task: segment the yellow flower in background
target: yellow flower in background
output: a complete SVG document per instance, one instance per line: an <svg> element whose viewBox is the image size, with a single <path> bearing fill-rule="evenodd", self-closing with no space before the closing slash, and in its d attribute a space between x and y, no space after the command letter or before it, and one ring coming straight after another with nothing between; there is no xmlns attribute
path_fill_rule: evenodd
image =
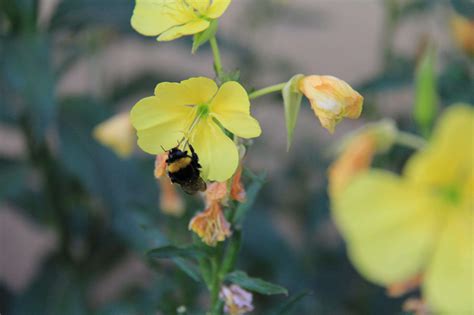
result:
<svg viewBox="0 0 474 315"><path fill-rule="evenodd" d="M127 157L132 153L135 145L135 135L129 117L129 113L125 112L116 115L103 122L94 128L93 135L96 140L105 146L110 148L118 155L122 157Z"/></svg>
<svg viewBox="0 0 474 315"><path fill-rule="evenodd" d="M327 129L331 133L333 133L337 124L344 118L358 119L362 111L363 101L363 97L349 85L345 82L333 76L327 76L311 75L303 78L299 83L299 90L310 100L311 106L316 115L319 119L323 127Z"/></svg>
<svg viewBox="0 0 474 315"><path fill-rule="evenodd" d="M470 20L458 14L454 14L451 20L451 25L453 34L456 41L459 47L469 55L474 56L474 20Z"/></svg>
<svg viewBox="0 0 474 315"><path fill-rule="evenodd" d="M219 18L225 11L232 0L136 0L135 6L131 20L131 24L134 29L141 34L148 36L159 36L158 41L169 41L187 35L195 34L203 31L209 27L211 20Z"/></svg>
<svg viewBox="0 0 474 315"><path fill-rule="evenodd" d="M179 142L185 145L183 137L194 147L202 166L201 177L205 180L225 181L233 175L239 164L239 156L237 148L233 141L224 132L223 127L237 136L244 138L254 138L261 134L260 124L250 114L250 102L246 91L239 83L231 81L224 83L219 89L213 80L203 77L196 77L176 83L165 82L157 85L155 89L155 95L141 100L131 109L131 121L137 131L139 147L144 151L151 154L158 154L177 146Z"/></svg>
<svg viewBox="0 0 474 315"><path fill-rule="evenodd" d="M425 299L430 307L436 313L455 314L472 314L474 310L474 136L474 109L468 106L457 105L449 108L440 120L429 144L413 156L407 163L402 176L380 170L369 170L355 177L347 187L332 200L334 218L347 242L350 258L359 271L370 280L381 285L387 286L409 280L422 273L422 291Z"/></svg>

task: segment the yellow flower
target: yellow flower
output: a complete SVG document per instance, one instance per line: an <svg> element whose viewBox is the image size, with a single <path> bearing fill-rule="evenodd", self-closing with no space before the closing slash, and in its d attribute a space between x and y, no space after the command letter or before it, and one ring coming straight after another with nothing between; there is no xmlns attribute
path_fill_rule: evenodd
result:
<svg viewBox="0 0 474 315"><path fill-rule="evenodd" d="M226 82L219 89L213 80L202 77L196 77L177 83L164 82L157 85L155 89L155 96L147 97L141 100L132 108L131 116L132 125L136 128L138 136L138 144L143 151L152 154L159 154L176 146L180 143L186 146L186 141L182 141L184 137L194 148L202 165L201 176L205 180L225 181L230 178L238 167L239 157L237 148L233 141L224 133L223 127L237 136L244 138L251 138L259 136L261 132L259 123L250 114L250 102L246 91L238 82Z"/></svg>
<svg viewBox="0 0 474 315"><path fill-rule="evenodd" d="M136 4L134 10L131 20L131 24L134 29L141 34L148 36L155 36L160 35L158 41L169 41L184 36L198 33L208 28L211 20L216 19L222 15L230 4L231 0L136 0Z"/></svg>
<svg viewBox="0 0 474 315"><path fill-rule="evenodd" d="M401 177L388 171L370 170L355 177L344 191L332 200L334 217L348 245L349 256L356 267L368 279L385 286L406 281L422 273L422 292L427 303L436 313L455 314L472 314L474 310L474 171L474 139L474 110L469 106L457 105L449 108L443 116L434 132L431 142L408 161Z"/></svg>
<svg viewBox="0 0 474 315"><path fill-rule="evenodd" d="M465 51L468 55L474 56L474 20L470 20L460 15L456 14L451 18L451 25L453 34L456 41L460 48Z"/></svg>
<svg viewBox="0 0 474 315"><path fill-rule="evenodd" d="M310 100L311 106L316 115L319 119L323 127L327 129L331 133L333 133L337 124L344 118L357 119L361 114L363 102L363 98L358 92L354 90L345 82L333 76L326 76L312 75L304 77L300 82L299 87L300 91Z"/></svg>
<svg viewBox="0 0 474 315"><path fill-rule="evenodd" d="M127 157L132 153L135 143L135 137L128 113L122 113L114 116L96 126L93 131L93 136L97 141L113 150L118 155L122 157Z"/></svg>

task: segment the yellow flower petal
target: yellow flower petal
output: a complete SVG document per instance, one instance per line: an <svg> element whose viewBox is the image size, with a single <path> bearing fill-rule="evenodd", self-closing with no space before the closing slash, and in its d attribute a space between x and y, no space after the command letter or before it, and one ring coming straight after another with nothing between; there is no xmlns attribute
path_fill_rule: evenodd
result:
<svg viewBox="0 0 474 315"><path fill-rule="evenodd" d="M218 90L217 84L212 80L208 78L204 77L195 77L183 81L182 80L180 84L186 88L186 92L189 96L192 101L191 105L192 104L196 105L203 104L210 102Z"/></svg>
<svg viewBox="0 0 474 315"><path fill-rule="evenodd" d="M432 307L436 314L474 314L474 237L473 233L474 229L474 216L472 207L452 215L440 237L438 245L431 263L426 274L426 279L424 284L423 291L430 307Z"/></svg>
<svg viewBox="0 0 474 315"><path fill-rule="evenodd" d="M202 19L195 19L183 25L177 26L170 29L164 32L158 37L158 41L170 41L185 35L189 35L198 33L208 28L210 24L210 22L206 20Z"/></svg>
<svg viewBox="0 0 474 315"><path fill-rule="evenodd" d="M185 119L175 119L162 124L159 124L151 128L137 130L138 142L138 146L144 151L151 154L160 154L171 149L171 148L176 147L178 143L183 137L185 128L188 124Z"/></svg>
<svg viewBox="0 0 474 315"><path fill-rule="evenodd" d="M225 181L233 175L238 165L238 151L233 141L225 135L222 129L209 117L198 124L196 132L194 132L190 142L193 146L198 155L202 169L201 175L206 180Z"/></svg>
<svg viewBox="0 0 474 315"><path fill-rule="evenodd" d="M155 36L178 24L169 14L170 8L176 6L172 2L165 0L136 0L136 3L131 20L131 24L134 29L141 34L147 36Z"/></svg>
<svg viewBox="0 0 474 315"><path fill-rule="evenodd" d="M93 134L95 139L104 145L110 148L120 156L125 157L129 156L132 152L135 145L135 137L128 112L124 113L118 114L101 123L94 128Z"/></svg>
<svg viewBox="0 0 474 315"><path fill-rule="evenodd" d="M204 15L209 8L211 3L210 4L210 0L187 0L186 2L193 8L198 11L200 13Z"/></svg>
<svg viewBox="0 0 474 315"><path fill-rule="evenodd" d="M165 124L177 120L181 120L186 117L191 113L192 109L181 104L170 102L161 99L155 96L142 98L132 109L130 115L132 125L138 130L142 130L161 124Z"/></svg>
<svg viewBox="0 0 474 315"><path fill-rule="evenodd" d="M383 285L404 281L418 274L426 263L432 250L438 221L438 213L436 209L436 200L432 200L430 195L412 186L390 172L378 171L373 170L357 176L342 193L333 200L333 212L336 222L348 244L349 256L359 272L373 282Z"/></svg>
<svg viewBox="0 0 474 315"><path fill-rule="evenodd" d="M415 182L424 185L429 185L438 187L449 186L456 184L461 184L466 180L468 175L472 173L474 157L474 109L468 106L456 105L447 109L438 123L434 131L432 140L428 146L410 159L404 171L405 176Z"/></svg>
<svg viewBox="0 0 474 315"><path fill-rule="evenodd" d="M231 81L223 84L210 104L212 114L225 128L240 137L245 138L251 138L258 137L261 133L261 129L259 123L250 114L250 104L248 95L244 88L239 83Z"/></svg>
<svg viewBox="0 0 474 315"><path fill-rule="evenodd" d="M232 0L213 0L212 4L211 5L206 13L206 16L210 18L215 19L221 16L225 11L229 5L231 1Z"/></svg>

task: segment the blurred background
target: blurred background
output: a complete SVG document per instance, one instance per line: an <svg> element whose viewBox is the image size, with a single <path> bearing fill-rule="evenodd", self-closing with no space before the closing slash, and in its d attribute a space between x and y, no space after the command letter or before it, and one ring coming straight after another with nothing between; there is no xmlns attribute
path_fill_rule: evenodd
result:
<svg viewBox="0 0 474 315"><path fill-rule="evenodd" d="M207 45L191 56L191 37L165 43L139 35L129 26L134 4L131 0L1 0L0 5L0 313L9 315L104 314L176 314L179 306L185 305L189 314L202 314L208 303L208 294L203 285L196 283L171 262L150 260L145 257L146 250L163 244L188 242L192 236L186 226L194 213L204 207L199 199L186 196L187 210L181 218L164 215L159 208L160 189L153 176L153 157L136 150L131 157L121 158L92 138L92 128L116 113L127 111L141 98L152 94L154 86L161 81L179 81L192 76L213 76L212 55ZM248 165L257 174L267 173L264 181L247 186L252 205L244 224L244 240L237 266L250 274L287 287L292 294L307 290L313 292L298 303L293 314L400 314L403 299L390 299L384 290L363 280L349 263L343 242L330 218L326 171L332 159L327 150L335 141L360 125L386 117L394 118L401 129L416 132L412 116L414 75L418 59L429 43L435 46L437 55L436 74L440 109L457 101L474 103L474 72L472 44L465 44L453 27L455 11L473 19L473 1L413 0L235 0L220 20L218 35L224 66L227 70L240 69L242 82L248 90L286 81L295 73L333 75L347 81L366 97L362 120L342 122L332 137L319 125L308 103L303 104L290 153L286 151L286 131L281 97L277 94L253 101L252 112L261 123L263 131L248 154ZM398 171L412 152L406 148L396 147L375 161L376 165ZM255 294L256 314L260 314L285 300L284 296L267 297Z"/></svg>

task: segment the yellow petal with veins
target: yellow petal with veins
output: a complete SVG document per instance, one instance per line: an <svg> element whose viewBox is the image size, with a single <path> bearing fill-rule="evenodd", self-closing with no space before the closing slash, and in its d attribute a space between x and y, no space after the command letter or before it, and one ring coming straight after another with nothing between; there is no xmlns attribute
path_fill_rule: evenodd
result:
<svg viewBox="0 0 474 315"><path fill-rule="evenodd" d="M215 81L205 77L195 77L183 81L182 80L180 84L186 89L185 91L189 96L192 101L191 105L192 104L197 105L204 104L210 102L218 90L217 83L216 85Z"/></svg>
<svg viewBox="0 0 474 315"><path fill-rule="evenodd" d="M261 133L261 129L257 120L250 115L250 103L248 95L244 88L239 83L232 81L223 84L212 101L210 106L212 115L214 117L227 129L236 135L243 138L251 138L258 137Z"/></svg>
<svg viewBox="0 0 474 315"><path fill-rule="evenodd" d="M231 1L232 0L213 0L213 1L206 13L206 16L210 18L215 19L221 16L225 11L229 5Z"/></svg>
<svg viewBox="0 0 474 315"><path fill-rule="evenodd" d="M176 39L185 35L189 35L198 33L208 28L210 24L210 22L206 20L200 19L195 19L183 25L173 27L164 32L158 37L157 41L170 41Z"/></svg>
<svg viewBox="0 0 474 315"><path fill-rule="evenodd" d="M178 24L169 14L170 9L172 9L176 6L172 2L165 0L136 0L136 3L131 20L131 24L134 29L141 34L147 36L155 36Z"/></svg>
<svg viewBox="0 0 474 315"><path fill-rule="evenodd" d="M201 174L204 179L218 181L225 181L233 175L238 165L238 152L235 144L212 119L210 116L200 122L190 141L199 157L200 163L202 166L202 170Z"/></svg>

